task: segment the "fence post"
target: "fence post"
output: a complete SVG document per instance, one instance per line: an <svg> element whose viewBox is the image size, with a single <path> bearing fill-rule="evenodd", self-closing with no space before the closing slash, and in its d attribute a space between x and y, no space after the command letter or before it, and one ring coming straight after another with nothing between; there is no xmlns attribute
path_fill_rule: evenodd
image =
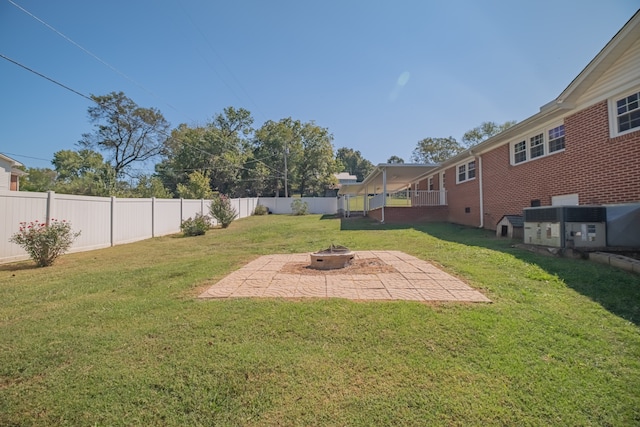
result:
<svg viewBox="0 0 640 427"><path fill-rule="evenodd" d="M151 200L151 210L152 234L152 238L156 237L155 236L156 213L156 197L152 197Z"/></svg>
<svg viewBox="0 0 640 427"><path fill-rule="evenodd" d="M50 225L51 219L53 215L53 206L55 199L55 192L53 191L47 191L46 217L45 220L47 226Z"/></svg>
<svg viewBox="0 0 640 427"><path fill-rule="evenodd" d="M111 196L110 212L111 216L110 225L110 244L112 247L115 246L115 208L116 198L115 196Z"/></svg>

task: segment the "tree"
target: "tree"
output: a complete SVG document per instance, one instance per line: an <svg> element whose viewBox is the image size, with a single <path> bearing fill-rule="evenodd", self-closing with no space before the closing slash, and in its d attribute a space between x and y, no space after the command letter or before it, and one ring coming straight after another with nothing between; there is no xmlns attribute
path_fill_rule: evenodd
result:
<svg viewBox="0 0 640 427"><path fill-rule="evenodd" d="M263 124L261 128L256 131L253 143L254 151L254 158L270 170L269 183L268 187L278 196L283 189L283 195L288 195L290 188L290 178L296 175L300 159L303 153L303 148L300 136L302 124L290 118L286 118L276 122L269 120Z"/></svg>
<svg viewBox="0 0 640 427"><path fill-rule="evenodd" d="M215 189L223 193L238 196L247 196L246 190L243 182L246 178L247 172L246 162L251 154L248 141L253 130L251 126L253 120L247 110L228 107L223 113L215 116L212 121L203 126L192 127L182 124L172 131L171 137L167 140L162 162L156 165L156 173L170 191L176 192L178 184L186 185L189 181L189 174L196 170L209 172L211 190Z"/></svg>
<svg viewBox="0 0 640 427"><path fill-rule="evenodd" d="M338 170L338 164L334 158L333 147L331 143L333 137L326 128L319 127L312 122L303 124L300 133L303 152L296 169L297 173L293 176L294 180L293 184L297 187L300 194L304 196L311 195L316 196L324 195L324 192L328 187L337 183L336 179L334 175Z"/></svg>
<svg viewBox="0 0 640 427"><path fill-rule="evenodd" d="M177 193L181 198L190 199L212 199L215 193L211 190L209 171L193 171L189 176L189 182L186 184L178 184L177 189Z"/></svg>
<svg viewBox="0 0 640 427"><path fill-rule="evenodd" d="M508 121L500 125L490 121L481 123L480 125L468 131L463 135L462 140L463 144L467 147L475 145L489 138L498 134L516 124L518 121Z"/></svg>
<svg viewBox="0 0 640 427"><path fill-rule="evenodd" d="M131 189L129 196L131 197L146 198L156 197L157 198L171 198L172 194L165 188L159 177L146 175L137 176L137 183L135 187Z"/></svg>
<svg viewBox="0 0 640 427"><path fill-rule="evenodd" d="M388 164L405 164L404 159L395 155L392 155L387 161Z"/></svg>
<svg viewBox="0 0 640 427"><path fill-rule="evenodd" d="M360 152L349 148L344 147L337 150L336 155L336 159L342 167L341 169L357 177L357 181L361 182L367 176L372 172L375 167L371 162L363 158Z"/></svg>
<svg viewBox="0 0 640 427"><path fill-rule="evenodd" d="M412 160L418 163L427 163L425 164L441 163L463 151L465 149L452 137L446 138L426 138L418 142L416 147L412 153Z"/></svg>
<svg viewBox="0 0 640 427"><path fill-rule="evenodd" d="M89 117L95 128L93 133L83 134L79 146L89 149L98 149L107 152L115 174L119 179L134 162L144 162L157 156L162 153L168 134L169 124L158 109L150 108L141 108L132 100L125 96L123 92L113 92L107 95L91 97L97 104L88 108Z"/></svg>
<svg viewBox="0 0 640 427"><path fill-rule="evenodd" d="M21 178L20 183L20 191L45 192L50 190L54 190L56 182L57 173L53 170L49 168L29 168L25 171L29 174Z"/></svg>
<svg viewBox="0 0 640 427"><path fill-rule="evenodd" d="M91 150L85 149L80 151L64 150L56 152L52 161L57 175L54 190L61 193L72 194L98 196L105 196L114 195L118 190L118 183L116 179L115 171L108 162L105 162L101 154Z"/></svg>

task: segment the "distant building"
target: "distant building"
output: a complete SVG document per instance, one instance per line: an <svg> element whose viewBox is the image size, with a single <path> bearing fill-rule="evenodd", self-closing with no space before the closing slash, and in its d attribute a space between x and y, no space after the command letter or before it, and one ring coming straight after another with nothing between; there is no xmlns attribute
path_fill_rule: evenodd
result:
<svg viewBox="0 0 640 427"><path fill-rule="evenodd" d="M355 184L357 181L357 177L354 175L352 175L347 172L342 172L334 175L337 178L339 185L346 184Z"/></svg>
<svg viewBox="0 0 640 427"><path fill-rule="evenodd" d="M19 178L26 175L28 174L17 167L24 166L19 162L5 155L0 154L0 190L19 191Z"/></svg>

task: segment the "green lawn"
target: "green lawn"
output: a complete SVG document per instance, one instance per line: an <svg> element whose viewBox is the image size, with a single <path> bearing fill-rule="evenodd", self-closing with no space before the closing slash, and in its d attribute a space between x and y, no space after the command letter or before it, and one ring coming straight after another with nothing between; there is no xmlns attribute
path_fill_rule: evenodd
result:
<svg viewBox="0 0 640 427"><path fill-rule="evenodd" d="M266 216L237 220L227 229L215 229L200 237L169 236L97 251L63 256L54 267L36 269L30 261L0 266L0 426L65 425L277 426L314 425L366 426L429 425L461 426L508 425L640 426L640 277L587 261L549 258L513 248L508 241L495 239L490 232L444 224L405 226L380 225L364 219L344 221L317 216ZM356 302L341 300L291 300L269 299L199 300L194 297L203 289L245 263L263 254L309 252L326 247L331 243L346 245L355 250L375 249L400 250L438 265L484 292L494 304L422 304L414 302Z"/></svg>

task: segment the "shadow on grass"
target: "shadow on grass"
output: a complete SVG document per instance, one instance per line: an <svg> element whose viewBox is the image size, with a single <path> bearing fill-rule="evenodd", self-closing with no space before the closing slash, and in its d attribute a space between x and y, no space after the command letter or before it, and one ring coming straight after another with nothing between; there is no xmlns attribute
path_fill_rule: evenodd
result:
<svg viewBox="0 0 640 427"><path fill-rule="evenodd" d="M586 261L547 256L512 247L515 241L496 238L493 231L446 223L406 224L383 224L368 218L358 218L341 220L341 230L393 230L412 229L442 240L470 246L475 246L507 253L527 263L536 265L551 275L556 275L569 287L593 300L612 313L640 327L640 276L611 267Z"/></svg>

